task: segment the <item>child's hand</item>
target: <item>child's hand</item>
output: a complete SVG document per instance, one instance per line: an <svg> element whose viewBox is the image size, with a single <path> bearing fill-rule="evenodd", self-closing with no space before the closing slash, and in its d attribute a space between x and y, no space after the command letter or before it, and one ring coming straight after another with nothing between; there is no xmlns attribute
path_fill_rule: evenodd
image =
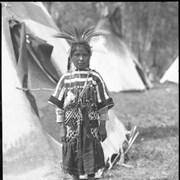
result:
<svg viewBox="0 0 180 180"><path fill-rule="evenodd" d="M63 131L61 128L60 133L60 140L61 142L65 142L66 137L66 133L64 129Z"/></svg>
<svg viewBox="0 0 180 180"><path fill-rule="evenodd" d="M66 138L66 132L67 134L65 126L62 124L60 126L60 135L59 133L60 137L60 142L65 142Z"/></svg>
<svg viewBox="0 0 180 180"><path fill-rule="evenodd" d="M99 138L102 143L107 137L107 132L105 126L105 122L103 121L100 122L99 133Z"/></svg>
<svg viewBox="0 0 180 180"><path fill-rule="evenodd" d="M104 130L100 130L99 133L100 141L103 142L107 137L107 132L105 128Z"/></svg>

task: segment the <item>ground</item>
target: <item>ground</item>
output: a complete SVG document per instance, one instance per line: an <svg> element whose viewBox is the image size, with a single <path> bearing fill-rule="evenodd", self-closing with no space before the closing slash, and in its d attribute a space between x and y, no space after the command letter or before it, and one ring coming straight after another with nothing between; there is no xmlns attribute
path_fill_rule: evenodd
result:
<svg viewBox="0 0 180 180"><path fill-rule="evenodd" d="M179 100L179 88L177 84L167 82L163 84L154 84L154 88L141 92L129 92L111 93L114 100L115 104L114 110L117 116L126 127L127 129L131 129L132 126L137 126L137 130L139 131L139 135L128 153L125 160L125 164L133 166L130 168L124 167L120 165L114 166L111 170L105 173L104 180L179 180L179 140L179 122L178 118L179 114L178 106Z"/></svg>

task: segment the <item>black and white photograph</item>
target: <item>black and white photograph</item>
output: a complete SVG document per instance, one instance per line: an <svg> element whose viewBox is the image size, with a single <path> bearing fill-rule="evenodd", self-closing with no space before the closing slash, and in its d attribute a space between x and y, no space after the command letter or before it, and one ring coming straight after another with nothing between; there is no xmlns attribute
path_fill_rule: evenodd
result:
<svg viewBox="0 0 180 180"><path fill-rule="evenodd" d="M40 1L1 2L1 73L2 151L2 180L9 180L179 180L179 174L179 1L146 1L142 2L110 1L101 2L95 1L90 2L82 1L76 2L64 1Z"/></svg>

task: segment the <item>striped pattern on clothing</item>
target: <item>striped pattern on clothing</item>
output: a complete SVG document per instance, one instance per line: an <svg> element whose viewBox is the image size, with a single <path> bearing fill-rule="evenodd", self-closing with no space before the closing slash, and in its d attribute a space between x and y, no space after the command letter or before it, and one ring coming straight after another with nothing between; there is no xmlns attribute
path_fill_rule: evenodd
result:
<svg viewBox="0 0 180 180"><path fill-rule="evenodd" d="M71 91L75 96L77 100L79 96L81 92L86 81L87 81L87 85L88 87L82 98L82 102L91 102L97 105L97 109L100 109L106 107L109 109L114 105L113 101L109 94L109 92L104 81L99 73L94 70L90 70L92 71L79 71L69 72L62 76L59 81L56 87L54 92L50 98L48 102L53 104L59 108L63 109L64 107L64 101L68 93L68 91Z"/></svg>

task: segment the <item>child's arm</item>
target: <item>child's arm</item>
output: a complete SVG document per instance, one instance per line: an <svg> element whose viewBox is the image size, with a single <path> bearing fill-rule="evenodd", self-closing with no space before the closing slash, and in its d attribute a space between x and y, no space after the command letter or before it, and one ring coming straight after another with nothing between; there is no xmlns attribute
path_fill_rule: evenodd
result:
<svg viewBox="0 0 180 180"><path fill-rule="evenodd" d="M101 141L103 142L107 137L106 125L106 121L109 120L108 113L108 109L106 108L102 108L104 109L99 110L99 119L100 123L99 128L99 136Z"/></svg>
<svg viewBox="0 0 180 180"><path fill-rule="evenodd" d="M57 108L56 109L56 121L59 125L60 129L59 128L60 132L60 141L63 142L65 141L66 133L66 128L64 124L64 110Z"/></svg>

